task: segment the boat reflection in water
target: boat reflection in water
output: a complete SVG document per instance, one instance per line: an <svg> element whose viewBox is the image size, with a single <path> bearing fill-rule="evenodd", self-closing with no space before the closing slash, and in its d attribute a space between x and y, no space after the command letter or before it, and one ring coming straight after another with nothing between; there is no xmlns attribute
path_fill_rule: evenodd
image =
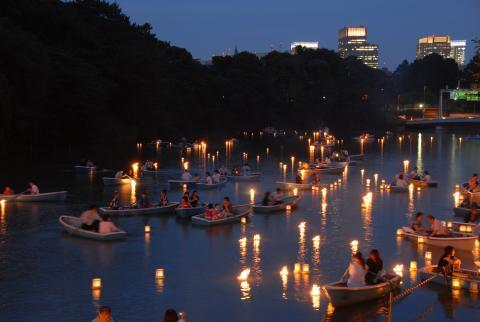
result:
<svg viewBox="0 0 480 322"><path fill-rule="evenodd" d="M345 321L354 322L379 321L382 321L379 316L384 314L386 319L387 309L384 300L379 300L377 301L339 308L335 308L330 304L328 304L323 322L347 322Z"/></svg>

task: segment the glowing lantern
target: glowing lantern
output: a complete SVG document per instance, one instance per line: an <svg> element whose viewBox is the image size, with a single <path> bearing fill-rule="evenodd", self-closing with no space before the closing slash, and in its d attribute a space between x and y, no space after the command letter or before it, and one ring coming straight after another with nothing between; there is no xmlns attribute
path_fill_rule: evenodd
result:
<svg viewBox="0 0 480 322"><path fill-rule="evenodd" d="M148 225L146 225L144 229L145 231L145 233L150 233L151 229L152 228Z"/></svg>
<svg viewBox="0 0 480 322"><path fill-rule="evenodd" d="M424 238L420 236L420 237L417 238L417 243L421 244L424 243Z"/></svg>
<svg viewBox="0 0 480 322"><path fill-rule="evenodd" d="M283 277L287 277L289 272L288 273L288 269L287 266L283 266L282 270L280 271L280 275Z"/></svg>
<svg viewBox="0 0 480 322"><path fill-rule="evenodd" d="M396 274L401 276L403 273L403 264L398 264L394 266L393 270Z"/></svg>
<svg viewBox="0 0 480 322"><path fill-rule="evenodd" d="M252 187L252 189L250 189L250 199L253 204L254 201L255 191Z"/></svg>
<svg viewBox="0 0 480 322"><path fill-rule="evenodd" d="M398 236L402 236L403 234L403 229L399 228L398 230L397 228L396 235Z"/></svg>
<svg viewBox="0 0 480 322"><path fill-rule="evenodd" d="M250 269L248 268L246 269L244 269L237 278L242 281L246 281L247 280L250 273Z"/></svg>
<svg viewBox="0 0 480 322"><path fill-rule="evenodd" d="M157 279L161 279L164 278L164 270L163 268L159 268L158 269L157 268L155 272L155 276Z"/></svg>
<svg viewBox="0 0 480 322"><path fill-rule="evenodd" d="M300 230L304 230L306 226L306 222L301 222L298 226L298 227Z"/></svg>
<svg viewBox="0 0 480 322"><path fill-rule="evenodd" d="M313 296L320 296L320 287L316 284L315 283L312 287L312 289L310 293Z"/></svg>
<svg viewBox="0 0 480 322"><path fill-rule="evenodd" d="M295 263L294 266L294 271L295 273L299 273L301 270L301 264L299 263Z"/></svg>
<svg viewBox="0 0 480 322"><path fill-rule="evenodd" d="M472 233L472 226L471 225L467 225L466 228L466 232L468 233Z"/></svg>
<svg viewBox="0 0 480 322"><path fill-rule="evenodd" d="M453 278L452 281L452 288L455 289L459 289L461 288L460 281L458 278Z"/></svg>
<svg viewBox="0 0 480 322"><path fill-rule="evenodd" d="M425 254L425 259L427 260L431 260L432 258L432 253L430 251L426 251Z"/></svg>
<svg viewBox="0 0 480 322"><path fill-rule="evenodd" d="M460 225L459 227L459 231L462 232L466 232L466 226L464 225Z"/></svg>
<svg viewBox="0 0 480 322"><path fill-rule="evenodd" d="M378 179L378 175L376 172L374 175L374 181L375 185L377 185Z"/></svg>
<svg viewBox="0 0 480 322"><path fill-rule="evenodd" d="M452 222L448 221L450 222L447 222L447 226L448 228L452 228Z"/></svg>
<svg viewBox="0 0 480 322"><path fill-rule="evenodd" d="M153 164L155 169L157 170L158 168L158 163L156 162Z"/></svg>
<svg viewBox="0 0 480 322"><path fill-rule="evenodd" d="M286 206L286 210L289 211L291 211L292 207L290 204L287 204Z"/></svg>
<svg viewBox="0 0 480 322"><path fill-rule="evenodd" d="M92 286L91 286L93 290L97 290L102 288L102 282L101 278L95 278L93 279L92 280Z"/></svg>
<svg viewBox="0 0 480 322"><path fill-rule="evenodd" d="M189 168L189 162L184 162L183 164L184 170L188 170Z"/></svg>
<svg viewBox="0 0 480 322"><path fill-rule="evenodd" d="M352 247L358 247L359 242L357 241L359 240L352 240L350 244Z"/></svg>
<svg viewBox="0 0 480 322"><path fill-rule="evenodd" d="M259 234L255 234L254 237L254 242L259 242L261 238Z"/></svg>
<svg viewBox="0 0 480 322"><path fill-rule="evenodd" d="M407 172L409 167L409 160L404 160L403 162L404 168L404 172Z"/></svg>
<svg viewBox="0 0 480 322"><path fill-rule="evenodd" d="M302 265L302 273L309 273L309 264L306 264L306 263Z"/></svg>
<svg viewBox="0 0 480 322"><path fill-rule="evenodd" d="M410 264L410 270L412 271L416 271L417 269L417 262L415 261L411 261Z"/></svg>
<svg viewBox="0 0 480 322"><path fill-rule="evenodd" d="M294 188L293 191L294 196L297 196L298 194L298 188Z"/></svg>
<svg viewBox="0 0 480 322"><path fill-rule="evenodd" d="M241 219L241 223L244 224L246 224L247 220L247 218L243 217Z"/></svg>
<svg viewBox="0 0 480 322"><path fill-rule="evenodd" d="M134 163L133 165L132 163L133 176L136 177L137 177L138 173L138 167L139 163Z"/></svg>

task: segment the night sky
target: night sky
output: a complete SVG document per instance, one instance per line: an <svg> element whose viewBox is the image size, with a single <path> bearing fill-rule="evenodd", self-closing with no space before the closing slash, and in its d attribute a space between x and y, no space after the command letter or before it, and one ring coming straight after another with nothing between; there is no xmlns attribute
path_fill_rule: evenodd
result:
<svg viewBox="0 0 480 322"><path fill-rule="evenodd" d="M400 1L384 0L341 0L337 1L315 0L158 0L116 0L124 11L134 22L141 23L147 22L151 23L158 38L187 49L196 58L208 58L213 55L232 52L236 44L240 50L247 50L253 52L266 52L273 48L279 50L288 49L291 41L319 41L321 47L337 50L337 30L348 25L364 25L368 27L369 42L379 44L381 65L393 70L403 59L414 60L416 41L419 37L431 34L443 35L448 34L454 39L468 39L467 58L468 62L473 55L473 47L470 40L480 36L480 0L404 0Z"/></svg>

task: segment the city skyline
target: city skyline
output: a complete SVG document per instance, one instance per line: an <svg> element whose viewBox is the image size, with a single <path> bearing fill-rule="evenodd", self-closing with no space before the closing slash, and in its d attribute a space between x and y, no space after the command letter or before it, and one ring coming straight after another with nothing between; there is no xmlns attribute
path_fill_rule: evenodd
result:
<svg viewBox="0 0 480 322"><path fill-rule="evenodd" d="M199 4L190 0L178 1L165 0L161 2L150 0L118 0L116 1L133 21L139 24L149 22L158 38L187 49L196 58L209 58L213 55L219 55L228 51L232 54L236 44L240 51L266 52L272 49L288 51L290 43L297 41L319 41L320 47L337 51L337 31L345 26L365 25L369 30L369 40L380 47L380 68L385 67L393 70L405 59L412 62L415 58L417 40L421 37L432 34L448 34L454 39L467 39L466 61L470 61L473 55L473 47L470 40L479 36L480 24L478 17L480 10L480 2L473 0L469 0L453 5L446 0L417 2L412 0L407 0L400 3L386 3L379 0L373 0L367 5L352 1L340 3L319 3L309 0L294 4L285 0L276 1L266 0L259 2L246 0L241 3L227 3L217 0L206 0Z"/></svg>

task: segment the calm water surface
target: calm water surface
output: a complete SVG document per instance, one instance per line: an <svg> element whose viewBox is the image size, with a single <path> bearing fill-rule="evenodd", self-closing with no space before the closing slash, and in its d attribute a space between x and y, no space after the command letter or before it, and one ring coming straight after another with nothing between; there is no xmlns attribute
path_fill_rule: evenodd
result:
<svg viewBox="0 0 480 322"><path fill-rule="evenodd" d="M24 204L7 203L0 213L0 321L90 321L95 315L96 305L110 305L116 321L163 321L163 312L170 307L187 312L189 321L213 322L234 321L384 321L383 308L369 304L334 311L323 294L318 298L312 298L310 291L313 284L321 285L338 279L344 271L350 258L352 240L358 240L360 250L366 253L372 248L380 248L386 268L390 269L396 264L403 264L407 267L412 259L423 267L425 251L432 251L434 263L442 250L395 238L396 229L410 221L414 212L421 210L445 220L452 220L453 192L455 184L463 182L474 172L479 171L480 141L459 141L460 133L438 132L412 132L400 142L397 136L389 138L382 144L376 142L363 146L368 157L365 161L349 168L345 176L322 176L322 182L332 183L341 178L341 184L328 190L324 197L321 191L298 192L302 198L297 210L268 215L254 215L248 223L206 229L194 227L188 222L178 220L173 216L132 217L116 219L117 224L130 233L128 238L122 242L104 243L72 237L62 232L57 218L63 214L79 215L89 204L104 204L111 198L114 188L103 187L100 179L103 173L93 176L74 174L65 165L74 161L54 156L47 164L22 166L9 163L0 177L0 185L11 184L20 192L29 178L35 178L42 191L69 189L69 197L66 203ZM216 163L238 164L246 153L252 167L263 171L261 181L253 183L229 183L220 191L201 192L202 201L220 202L223 196L230 196L235 203L250 203L250 189L255 189L255 200L259 201L263 193L274 189L276 181L293 175L291 157L295 156L294 166L309 157L306 141L290 138L243 138L234 146L226 161L225 147L220 145ZM418 290L395 305L393 311L393 321L476 321L480 314L480 304L476 295L465 291L453 292L441 286L430 285ZM158 200L159 191L164 188L167 179L178 177L181 156L189 160L193 168L201 167L204 161L193 151L188 154L166 149L157 152L154 146L144 145L140 152L125 146L113 150L90 151L90 156L104 167L114 169L148 157L159 161L161 167L174 169L170 174L145 180L136 187L137 191L146 190L153 201ZM374 181L374 173L388 182L401 169L406 158L411 164L429 170L440 183L438 188L398 194L380 190ZM292 269L295 262L310 264L310 274L293 274ZM473 268L474 253L460 252L464 267ZM93 277L101 277L103 282L102 292L93 293L90 286ZM245 267L252 269L247 284L241 284L236 278ZM371 208L361 208L362 198L369 191L373 192ZM417 277L406 269L404 273L405 288L416 281ZM119 188L125 203L132 198L131 186ZM165 279L156 281L154 275L157 268L165 269ZM288 278L283 280L278 272L285 265L291 270ZM170 191L170 200L179 200L181 191ZM350 146L351 153L358 153L361 147L353 142ZM144 235L145 224L151 225L151 234ZM253 239L254 234L260 234L261 240L256 244ZM287 164L286 172L279 166L280 161ZM302 222L306 223L304 232L297 227ZM321 241L315 244L311 239L318 235ZM371 180L370 188L365 186L366 178ZM215 156L217 147L207 151ZM245 237L246 243L238 242Z"/></svg>

